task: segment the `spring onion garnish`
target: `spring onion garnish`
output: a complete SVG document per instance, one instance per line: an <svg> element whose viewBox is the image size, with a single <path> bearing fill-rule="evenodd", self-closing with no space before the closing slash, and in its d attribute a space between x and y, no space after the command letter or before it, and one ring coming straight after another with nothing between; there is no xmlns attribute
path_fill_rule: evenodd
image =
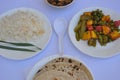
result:
<svg viewBox="0 0 120 80"><path fill-rule="evenodd" d="M20 43L12 42L4 41L0 40L0 42L5 43L11 44L17 46L34 46L39 49L41 50L42 49L30 43Z"/></svg>
<svg viewBox="0 0 120 80"><path fill-rule="evenodd" d="M35 52L36 52L36 51L28 49L22 48L18 48L6 46L0 45L0 48L5 49L11 50L22 51Z"/></svg>

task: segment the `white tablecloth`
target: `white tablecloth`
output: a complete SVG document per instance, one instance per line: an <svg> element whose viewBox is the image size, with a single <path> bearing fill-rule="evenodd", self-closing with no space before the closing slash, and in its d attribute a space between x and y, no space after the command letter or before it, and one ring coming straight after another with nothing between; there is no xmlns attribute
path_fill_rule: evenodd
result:
<svg viewBox="0 0 120 80"><path fill-rule="evenodd" d="M70 6L66 8L61 9L57 9L49 6L43 1L45 0L0 0L0 14L1 14L11 9L19 7L27 7L34 8L45 14L47 16L53 26L53 24L54 20L59 17L65 17L68 23L74 14L81 10L85 8L92 7L103 7L107 8L112 9L117 12L120 13L120 0L75 0L75 3ZM115 56L110 58L104 59L94 58L84 54L74 47L74 46L71 42L68 35L68 32L66 32L63 42L64 44L64 54L65 54L77 57L88 67L93 74L95 80L119 80L120 78L120 55ZM50 41L48 45L43 52L31 58L23 60L18 61L14 60L7 59L1 56L0 57L0 80L26 80L26 78L29 72L35 64L43 58L47 57L48 56L53 55L58 53L58 40L56 35L54 30Z"/></svg>

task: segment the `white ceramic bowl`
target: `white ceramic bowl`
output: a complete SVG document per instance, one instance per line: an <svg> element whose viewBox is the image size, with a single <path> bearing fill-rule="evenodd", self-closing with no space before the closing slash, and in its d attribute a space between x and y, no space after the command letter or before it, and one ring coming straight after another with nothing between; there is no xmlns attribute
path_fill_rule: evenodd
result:
<svg viewBox="0 0 120 80"><path fill-rule="evenodd" d="M70 3L66 5L62 6L56 6L49 3L48 0L45 0L46 3L50 6L56 8L64 8L69 6L73 4L75 0L74 0Z"/></svg>
<svg viewBox="0 0 120 80"><path fill-rule="evenodd" d="M33 80L34 77L37 72L42 68L43 68L43 66L47 64L49 62L57 58L61 58L60 57L59 55L53 55L55 56L50 56L46 58L44 58L44 59L39 61L32 69L28 75L26 80ZM94 78L92 74L91 75L91 71L87 68L85 64L83 64L83 62L77 58L71 56L65 55L61 57L70 58L74 60L78 61L84 65L88 70L89 75L90 79L88 80L95 80L92 78Z"/></svg>

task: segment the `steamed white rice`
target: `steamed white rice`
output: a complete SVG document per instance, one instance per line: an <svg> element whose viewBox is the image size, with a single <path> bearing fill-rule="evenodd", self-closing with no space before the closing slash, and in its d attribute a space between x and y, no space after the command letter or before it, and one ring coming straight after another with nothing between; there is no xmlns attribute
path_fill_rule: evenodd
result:
<svg viewBox="0 0 120 80"><path fill-rule="evenodd" d="M16 10L10 13L5 15L0 18L0 40L13 41L26 42L31 41L35 39L40 38L40 36L41 36L45 33L44 26L45 25L44 21L39 14L31 10L24 10L20 9L22 10Z"/></svg>

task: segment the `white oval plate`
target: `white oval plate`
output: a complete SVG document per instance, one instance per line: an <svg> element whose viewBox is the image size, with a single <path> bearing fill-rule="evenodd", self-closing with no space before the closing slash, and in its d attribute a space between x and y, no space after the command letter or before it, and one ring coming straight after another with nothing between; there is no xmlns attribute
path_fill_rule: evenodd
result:
<svg viewBox="0 0 120 80"><path fill-rule="evenodd" d="M44 29L45 33L41 36L38 38L37 39L37 40L30 41L30 43L31 43L39 47L40 48L42 49L40 50L35 51L37 52L31 52L17 51L2 49L0 49L0 55L9 59L19 60L29 58L34 56L38 54L42 51L44 50L48 43L52 34L52 28L50 23L47 17L42 13L41 12L34 9L28 8L18 8L11 10L7 12L0 16L0 18L4 17L4 16L13 14L18 11L25 11L32 12L36 14L36 16L40 17L41 21L42 19L43 21L44 26L41 27ZM1 42L0 45L2 44Z"/></svg>
<svg viewBox="0 0 120 80"><path fill-rule="evenodd" d="M111 19L116 20L120 20L120 14L118 14L115 12L109 9L98 7L90 7L92 8L87 8L80 11L74 16L73 17L71 21L70 22L68 32L69 32L69 36L72 42L77 49L86 54L93 57L106 58L111 57L118 54L120 51L120 45L117 44L120 44L120 39L117 40L113 42L109 43L105 46L100 46L98 42L96 47L92 47L88 46L86 41L81 41L83 40L77 41L75 37L74 29L77 24L79 20L80 15L81 15L85 12L92 11L98 9L102 10L104 14L109 15L110 15Z"/></svg>
<svg viewBox="0 0 120 80"><path fill-rule="evenodd" d="M90 77L94 80L94 77L90 70L89 70L83 62L78 59L78 58L67 55L62 56L56 55L52 55L54 56L50 56L46 58L45 58L40 61L32 68L27 77L26 80L33 80L34 77L37 72L41 69L49 62L57 58L63 57L68 58L70 58L74 60L78 61L84 65L85 67L89 72L87 73L89 73L89 77ZM83 69L83 71L84 71L84 70Z"/></svg>

